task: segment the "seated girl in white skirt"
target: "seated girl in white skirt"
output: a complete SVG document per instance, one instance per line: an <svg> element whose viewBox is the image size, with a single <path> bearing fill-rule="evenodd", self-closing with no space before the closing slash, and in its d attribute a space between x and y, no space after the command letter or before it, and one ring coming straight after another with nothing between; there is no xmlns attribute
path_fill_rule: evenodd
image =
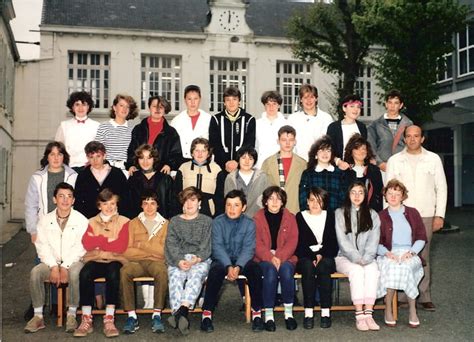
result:
<svg viewBox="0 0 474 342"><path fill-rule="evenodd" d="M388 207L379 213L381 224L381 231L380 242L377 252L378 256L377 260L380 272L380 279L376 297L386 296L385 322L387 326L393 327L397 324L392 315L392 300L396 290L403 290L408 298L409 308L409 326L413 328L418 327L420 323L416 313L416 298L419 294L418 285L424 275L421 258L418 256L427 241L426 232L420 214L415 208L404 206L403 201L408 197L406 187L399 180L393 179L388 182L383 191Z"/></svg>

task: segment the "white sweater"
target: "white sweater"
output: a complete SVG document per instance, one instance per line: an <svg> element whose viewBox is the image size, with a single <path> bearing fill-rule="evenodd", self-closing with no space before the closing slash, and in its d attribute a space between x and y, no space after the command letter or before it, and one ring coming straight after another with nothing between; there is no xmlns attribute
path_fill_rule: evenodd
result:
<svg viewBox="0 0 474 342"><path fill-rule="evenodd" d="M326 134L328 126L335 120L327 113L317 108L317 116L311 116L306 114L302 111L296 112L290 115L287 120L289 125L296 129L296 141L297 141L294 152L307 161L308 161L308 153L313 143L322 136Z"/></svg>
<svg viewBox="0 0 474 342"><path fill-rule="evenodd" d="M200 115L193 130L192 125L191 119L188 115L186 109L180 113L171 121L170 125L175 128L179 135L183 157L186 158L191 159L191 155L190 150L192 141L196 138L201 137L209 140L209 128L211 117L211 115L204 111L200 110L199 109Z"/></svg>
<svg viewBox="0 0 474 342"><path fill-rule="evenodd" d="M272 121L269 120L266 112L263 112L260 118L256 120L256 141L255 146L258 153L258 158L256 166L259 170L265 160L272 155L279 151L280 147L278 143L278 132L281 127L287 124L287 121L282 114L278 111L277 117Z"/></svg>
<svg viewBox="0 0 474 342"><path fill-rule="evenodd" d="M95 139L96 133L100 123L89 118L83 123L78 123L75 117L61 122L58 128L54 140L62 142L65 144L66 149L70 156L69 167L82 167L88 162L84 150L86 144Z"/></svg>

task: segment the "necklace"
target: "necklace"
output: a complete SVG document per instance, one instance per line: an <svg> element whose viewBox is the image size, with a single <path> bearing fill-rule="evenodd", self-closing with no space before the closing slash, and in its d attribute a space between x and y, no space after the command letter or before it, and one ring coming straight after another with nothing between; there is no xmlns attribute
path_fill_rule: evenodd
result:
<svg viewBox="0 0 474 342"><path fill-rule="evenodd" d="M57 214L56 212L57 218L62 219L66 219L70 216L70 212L67 216L63 217L59 216L58 212Z"/></svg>

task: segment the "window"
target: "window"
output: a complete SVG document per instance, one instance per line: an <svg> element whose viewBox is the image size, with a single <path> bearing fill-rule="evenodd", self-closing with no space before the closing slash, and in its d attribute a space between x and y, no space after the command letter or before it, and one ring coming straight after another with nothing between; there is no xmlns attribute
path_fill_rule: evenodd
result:
<svg viewBox="0 0 474 342"><path fill-rule="evenodd" d="M458 72L459 76L468 74L474 72L474 23L469 23L466 27L466 29L458 33Z"/></svg>
<svg viewBox="0 0 474 342"><path fill-rule="evenodd" d="M277 62L276 71L276 83L277 89L283 97L283 103L281 109L282 113L286 114L290 114L298 110L299 104L299 88L304 84L311 83L311 65L306 63L292 62Z"/></svg>
<svg viewBox="0 0 474 342"><path fill-rule="evenodd" d="M443 57L438 60L438 75L437 77L439 82L445 81L447 80L451 80L453 76L453 55L454 54L451 53L443 55Z"/></svg>
<svg viewBox="0 0 474 342"><path fill-rule="evenodd" d="M223 102L223 95L225 88L232 86L237 87L240 91L242 95L240 106L245 109L246 104L246 100L248 73L248 63L246 60L211 58L210 63L210 112L219 112L224 109Z"/></svg>
<svg viewBox="0 0 474 342"><path fill-rule="evenodd" d="M362 101L363 105L361 116L365 116L369 117L371 116L372 92L372 84L371 67L368 66L361 68L357 79L355 83L355 88L354 90L356 94L360 96Z"/></svg>
<svg viewBox="0 0 474 342"><path fill-rule="evenodd" d="M141 60L141 109L146 109L148 106L148 97L160 95L170 102L172 111L179 111L180 107L180 95L181 73L181 58L176 56L168 56L142 55Z"/></svg>
<svg viewBox="0 0 474 342"><path fill-rule="evenodd" d="M10 163L10 158L9 151L4 148L0 148L0 166L1 164L0 171L0 205L5 205L8 201L9 189L10 185L9 178L9 170L11 166Z"/></svg>
<svg viewBox="0 0 474 342"><path fill-rule="evenodd" d="M93 99L95 108L105 109L109 107L109 91L110 55L106 53L84 52L69 52L68 57L68 90L69 94L75 91L86 91L90 93Z"/></svg>

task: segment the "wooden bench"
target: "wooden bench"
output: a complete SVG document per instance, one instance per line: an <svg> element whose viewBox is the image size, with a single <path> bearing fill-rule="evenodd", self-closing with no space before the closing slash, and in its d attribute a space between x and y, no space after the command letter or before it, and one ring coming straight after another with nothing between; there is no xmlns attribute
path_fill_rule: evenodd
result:
<svg viewBox="0 0 474 342"><path fill-rule="evenodd" d="M332 305L331 308L332 311L350 311L355 310L355 306L351 305L339 305L339 280L348 278L345 274L339 273L333 273L331 276L332 279L336 280L336 305ZM248 324L251 320L251 307L247 307L247 305L251 306L251 301L247 301L247 296L245 301L246 308L245 312L246 316L246 321ZM397 320L398 313L397 300L397 294L396 291L392 303L393 311L393 315L395 320ZM305 307L301 306L294 306L293 309L294 312L303 312ZM381 309L385 309L385 305L384 304L380 305L374 305L374 310ZM274 308L274 311L279 312L284 311L284 307L280 306ZM245 294L249 293L248 286L247 282L245 282ZM302 278L301 274L295 274L294 279L300 279ZM313 310L319 311L321 310L321 306L315 306Z"/></svg>
<svg viewBox="0 0 474 342"><path fill-rule="evenodd" d="M333 273L330 277L336 281L336 305L332 305L331 310L334 311L352 311L356 309L353 305L339 305L339 281L342 279L347 279L348 277L341 273ZM244 289L245 301L244 305L245 309L245 318L247 323L251 323L251 301L249 288L246 276L240 275L238 279L244 281ZM64 317L63 288L66 292L66 298L68 298L68 287L66 286L58 288L58 307L57 326L62 328ZM395 292L392 304L394 319L397 320L398 314L398 305L397 292ZM155 278L149 277L139 277L133 279L134 283L145 282L153 282ZM136 314L153 314L153 309L136 309ZM293 306L293 312L300 312L304 311L304 306ZM105 309L100 310L96 309L91 312L94 314L105 314ZM196 308L189 311L192 313L202 313L202 308ZM170 308L163 308L162 313L167 314L171 314L172 312ZM381 309L386 309L384 304L374 306L374 310ZM127 314L123 309L118 309L114 312L117 314ZM280 312L284 311L284 307L274 307L275 312ZM105 282L105 278L99 278L94 280L97 283L101 283ZM295 274L295 280L302 278L301 274ZM321 310L320 306L315 306L314 310L319 311ZM80 314L81 310L78 310L78 314Z"/></svg>
<svg viewBox="0 0 474 342"><path fill-rule="evenodd" d="M64 320L64 310L65 308L63 298L64 291L67 299L69 290L66 283L65 285L58 288L58 299L57 326L62 328ZM246 280L245 276L240 275L238 279L245 281L245 316L249 318L251 314L250 295L248 286ZM154 277L138 277L133 279L133 282L136 284L142 282L154 282ZM138 314L153 314L153 309L138 309L137 307L136 312ZM105 309L93 309L91 314L105 314ZM192 313L202 313L202 308L195 308L189 312ZM171 314L172 310L169 308L164 308L161 313L167 314ZM117 314L126 314L127 312L122 309L116 309L115 312ZM97 278L94 283L105 283L105 278ZM81 310L78 310L77 314L81 314ZM250 322L250 317L247 321Z"/></svg>

